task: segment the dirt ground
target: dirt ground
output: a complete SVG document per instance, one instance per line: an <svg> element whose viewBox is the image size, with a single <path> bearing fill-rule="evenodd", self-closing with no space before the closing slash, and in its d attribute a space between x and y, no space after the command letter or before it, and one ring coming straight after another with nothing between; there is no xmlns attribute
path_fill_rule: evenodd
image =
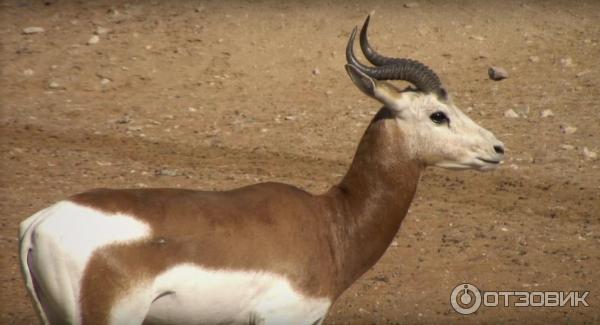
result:
<svg viewBox="0 0 600 325"><path fill-rule="evenodd" d="M0 133L0 267L0 324L33 324L37 321L23 285L17 258L17 224L36 211L68 195L95 187L178 187L208 189L227 189L267 180L290 183L318 194L340 180L349 164L360 136L379 106L353 87L343 68L345 46L351 29L375 9L370 32L372 44L384 54L417 58L436 70L459 106L507 145L507 160L501 168L491 173L457 172L431 168L423 176L418 193L395 241L381 260L343 295L331 310L326 324L501 323L600 323L600 160L591 157L600 150L600 1L419 1L414 6L401 1L280 2L276 1L174 2L146 1L21 1L0 1ZM465 281L487 290L539 291L544 290L589 291L588 307L484 307L469 317L457 314L449 304L452 288ZM503 66L511 76L496 83L487 77L488 66ZM24 27L44 27L44 33L23 34ZM503 116L511 108L519 115L516 119ZM86 44L95 33L100 35L97 44ZM554 116L540 117L540 113L549 108Z"/></svg>

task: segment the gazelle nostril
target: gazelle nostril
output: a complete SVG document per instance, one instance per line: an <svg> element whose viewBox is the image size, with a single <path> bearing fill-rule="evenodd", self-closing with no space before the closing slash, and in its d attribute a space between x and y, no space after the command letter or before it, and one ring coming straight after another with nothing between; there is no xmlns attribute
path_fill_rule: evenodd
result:
<svg viewBox="0 0 600 325"><path fill-rule="evenodd" d="M496 153L500 154L504 154L504 150L503 146L497 145L496 145L493 147Z"/></svg>

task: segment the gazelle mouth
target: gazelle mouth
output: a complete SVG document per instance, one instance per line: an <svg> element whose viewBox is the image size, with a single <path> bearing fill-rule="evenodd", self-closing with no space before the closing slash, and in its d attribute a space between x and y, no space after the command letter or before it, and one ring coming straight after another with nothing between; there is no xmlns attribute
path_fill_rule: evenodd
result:
<svg viewBox="0 0 600 325"><path fill-rule="evenodd" d="M490 160L478 157L477 158L477 159L486 163L493 164L498 164L502 161L500 160Z"/></svg>

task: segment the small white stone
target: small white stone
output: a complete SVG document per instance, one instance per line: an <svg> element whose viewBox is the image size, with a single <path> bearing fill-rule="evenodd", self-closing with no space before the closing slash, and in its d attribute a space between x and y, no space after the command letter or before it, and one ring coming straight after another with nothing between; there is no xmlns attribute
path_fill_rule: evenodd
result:
<svg viewBox="0 0 600 325"><path fill-rule="evenodd" d="M572 58L568 57L565 57L560 59L560 64L564 67L570 67L574 66Z"/></svg>
<svg viewBox="0 0 600 325"><path fill-rule="evenodd" d="M92 45L97 44L100 40L99 36L97 35L92 35L87 42L88 45Z"/></svg>
<svg viewBox="0 0 600 325"><path fill-rule="evenodd" d="M197 109L193 107L188 107L188 111L191 112L197 112Z"/></svg>
<svg viewBox="0 0 600 325"><path fill-rule="evenodd" d="M295 116L291 115L289 116L285 116L284 119L290 121L294 121L298 118Z"/></svg>
<svg viewBox="0 0 600 325"><path fill-rule="evenodd" d="M590 73L592 71L590 70L586 70L582 71L576 74L576 78L580 78Z"/></svg>
<svg viewBox="0 0 600 325"><path fill-rule="evenodd" d="M41 27L27 27L22 30L22 32L25 34L31 34L44 33L45 31L45 29Z"/></svg>
<svg viewBox="0 0 600 325"><path fill-rule="evenodd" d="M108 85L111 81L110 79L106 78L102 78L100 82L103 85Z"/></svg>
<svg viewBox="0 0 600 325"><path fill-rule="evenodd" d="M553 117L554 115L554 114L550 109L546 109L546 110L541 111L540 115L542 118Z"/></svg>
<svg viewBox="0 0 600 325"><path fill-rule="evenodd" d="M163 169L156 170L155 173L156 176L169 176L173 177L174 176L178 176L179 174L177 170L165 168L161 168Z"/></svg>
<svg viewBox="0 0 600 325"><path fill-rule="evenodd" d="M399 245L399 243L395 240L389 245L392 247L398 247Z"/></svg>
<svg viewBox="0 0 600 325"><path fill-rule="evenodd" d="M313 74L314 75L320 75L321 73L319 69L320 68L315 68L315 70L314 68L312 72Z"/></svg>
<svg viewBox="0 0 600 325"><path fill-rule="evenodd" d="M60 84L58 82L54 81L50 81L48 84L48 87L51 89L56 89L60 88Z"/></svg>
<svg viewBox="0 0 600 325"><path fill-rule="evenodd" d="M519 116L513 109L509 109L504 112L504 117L509 118L519 118Z"/></svg>
<svg viewBox="0 0 600 325"><path fill-rule="evenodd" d="M485 37L478 35L474 35L470 36L471 39L479 41L484 41L485 39Z"/></svg>
<svg viewBox="0 0 600 325"><path fill-rule="evenodd" d="M530 56L529 59L530 62L535 63L539 62L540 60L541 59L537 56Z"/></svg>
<svg viewBox="0 0 600 325"><path fill-rule="evenodd" d="M509 228L503 227L499 228L502 230L500 231L506 232L510 231L507 229Z"/></svg>
<svg viewBox="0 0 600 325"><path fill-rule="evenodd" d="M31 69L27 69L23 71L23 74L26 76L32 76L34 73L35 72Z"/></svg>
<svg viewBox="0 0 600 325"><path fill-rule="evenodd" d="M598 154L595 152L590 150L586 147L584 147L582 151L583 156L588 160L594 160L598 158Z"/></svg>
<svg viewBox="0 0 600 325"><path fill-rule="evenodd" d="M560 124L560 129L562 133L567 134L572 134L576 132L577 131L577 127L571 126L566 124L562 124L561 126Z"/></svg>
<svg viewBox="0 0 600 325"><path fill-rule="evenodd" d="M94 32L97 35L104 35L109 33L110 31L110 29L104 27L98 26L97 26Z"/></svg>
<svg viewBox="0 0 600 325"><path fill-rule="evenodd" d="M328 96L329 96L333 94L333 91L332 90L328 90L324 93Z"/></svg>

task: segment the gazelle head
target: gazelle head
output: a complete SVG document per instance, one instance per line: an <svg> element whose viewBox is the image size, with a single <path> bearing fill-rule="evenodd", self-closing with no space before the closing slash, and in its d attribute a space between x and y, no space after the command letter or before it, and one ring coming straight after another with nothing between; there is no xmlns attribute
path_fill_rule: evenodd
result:
<svg viewBox="0 0 600 325"><path fill-rule="evenodd" d="M424 164L454 169L467 169L488 170L496 168L504 158L504 145L490 132L477 124L455 106L435 73L422 63L410 59L385 57L375 52L368 43L367 32L370 16L368 16L362 28L360 38L361 48L365 56L375 67L364 65L358 61L353 52L353 46L357 28L355 27L350 37L346 52L347 61L346 69L355 85L364 93L381 102L390 112L405 136L405 145L411 156ZM406 80L417 88L401 90L385 80Z"/></svg>

